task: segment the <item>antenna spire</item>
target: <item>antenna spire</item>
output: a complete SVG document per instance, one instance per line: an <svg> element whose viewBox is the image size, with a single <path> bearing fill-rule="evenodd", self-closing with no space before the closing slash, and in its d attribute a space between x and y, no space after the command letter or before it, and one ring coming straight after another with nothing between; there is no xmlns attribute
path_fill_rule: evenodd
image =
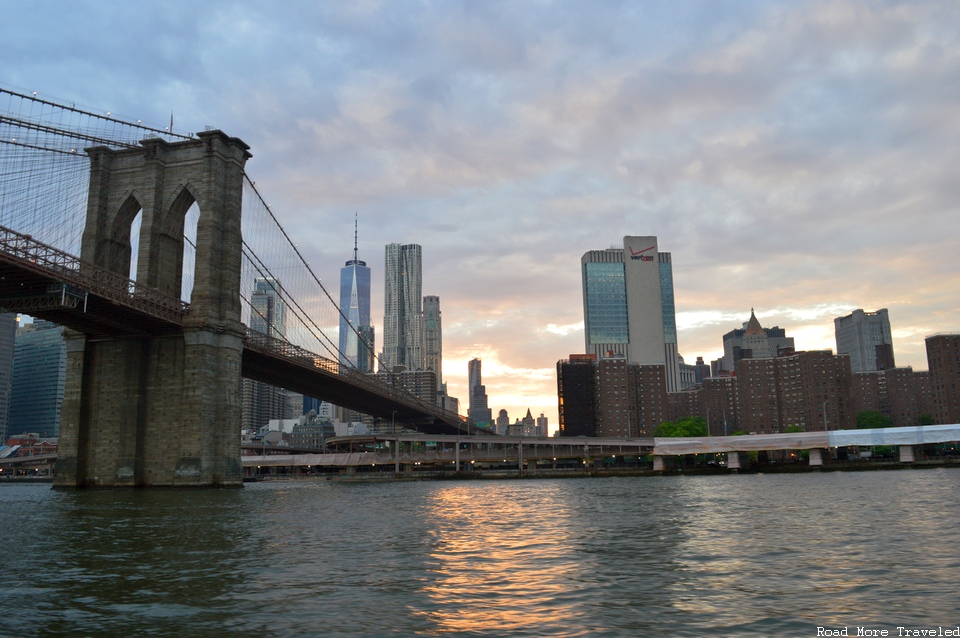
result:
<svg viewBox="0 0 960 638"><path fill-rule="evenodd" d="M357 231L357 214L355 210L355 236L354 257L354 261L358 261L358 254Z"/></svg>

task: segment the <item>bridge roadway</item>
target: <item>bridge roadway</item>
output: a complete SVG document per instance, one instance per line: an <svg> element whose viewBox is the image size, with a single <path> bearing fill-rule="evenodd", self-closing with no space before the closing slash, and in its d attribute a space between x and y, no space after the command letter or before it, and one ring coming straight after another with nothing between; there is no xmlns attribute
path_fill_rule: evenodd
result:
<svg viewBox="0 0 960 638"><path fill-rule="evenodd" d="M182 335L183 318L189 313L189 305L86 262L16 231L0 226L0 308L8 312L22 312L81 332L92 338L141 338ZM339 363L277 339L248 331L242 358L242 376L297 392L430 434L483 434L485 430L468 425L456 414L425 403L399 388L392 387L378 379L342 367Z"/></svg>

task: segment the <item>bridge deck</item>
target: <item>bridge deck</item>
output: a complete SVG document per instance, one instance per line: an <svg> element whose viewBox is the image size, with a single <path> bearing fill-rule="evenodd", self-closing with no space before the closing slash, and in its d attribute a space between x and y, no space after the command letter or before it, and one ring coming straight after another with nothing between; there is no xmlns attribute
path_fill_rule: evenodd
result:
<svg viewBox="0 0 960 638"><path fill-rule="evenodd" d="M81 261L75 257L10 229L0 226L0 308L10 312L22 312L82 332L92 339L141 338L182 335L183 318L189 313L189 305L115 274ZM421 401L401 389L388 386L375 378L342 368L338 363L282 341L251 332L247 338L242 361L242 376L291 390L431 434L462 434L473 430L456 415Z"/></svg>

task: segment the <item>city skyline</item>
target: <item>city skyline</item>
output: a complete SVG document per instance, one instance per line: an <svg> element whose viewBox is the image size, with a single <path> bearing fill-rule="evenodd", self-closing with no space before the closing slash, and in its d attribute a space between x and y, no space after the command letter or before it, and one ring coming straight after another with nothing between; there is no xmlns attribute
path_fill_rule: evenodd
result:
<svg viewBox="0 0 960 638"><path fill-rule="evenodd" d="M960 330L960 274L953 265L960 228L960 189L952 172L960 155L955 96L948 89L960 81L960 6L934 2L886 5L835 2L693 3L681 6L472 3L261 6L245 2L135 6L108 2L90 6L11 4L6 17L20 27L1 42L0 86L165 127L174 111L177 132L201 131L209 125L245 140L254 155L246 167L317 273L334 282L355 211L365 229L360 251L369 256L394 240L424 246L424 277L444 305L444 376L452 396L467 398L467 361L481 358L490 407L515 415L544 413L557 428L556 362L584 348L579 256L618 242L625 234L654 235L672 254L678 343L686 363L722 356L722 335L746 322L753 307L761 324L785 328L799 350L836 349L833 320L857 309L888 308L897 365L925 369L924 336ZM382 336L383 300L375 293L371 309L374 326Z"/></svg>

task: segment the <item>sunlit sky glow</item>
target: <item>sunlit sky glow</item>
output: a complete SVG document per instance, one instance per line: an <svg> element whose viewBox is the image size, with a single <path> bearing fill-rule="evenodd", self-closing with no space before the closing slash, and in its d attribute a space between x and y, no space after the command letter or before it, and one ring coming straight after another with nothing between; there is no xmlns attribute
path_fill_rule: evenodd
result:
<svg viewBox="0 0 960 638"><path fill-rule="evenodd" d="M741 325L754 307L763 325L784 327L799 349L835 348L832 319L856 308L889 308L897 364L926 369L925 335L959 330L960 150L960 4L938 0L898 3L844 1L702 2L252 2L215 0L200 2L20 2L3 7L8 30L0 41L0 85L164 126L171 111L184 132L214 126L249 143L254 155L246 167L316 271L331 282L352 252L354 212L359 216L359 254L373 269L373 311L379 350L383 310L383 246L393 242L423 245L423 292L442 299L445 380L466 409L466 361L480 356L492 409L507 408L511 419L544 412L556 427L556 361L584 349L579 261L584 251L618 245L624 235L657 235L660 249L673 255L680 352L688 362L720 356L722 334Z"/></svg>

